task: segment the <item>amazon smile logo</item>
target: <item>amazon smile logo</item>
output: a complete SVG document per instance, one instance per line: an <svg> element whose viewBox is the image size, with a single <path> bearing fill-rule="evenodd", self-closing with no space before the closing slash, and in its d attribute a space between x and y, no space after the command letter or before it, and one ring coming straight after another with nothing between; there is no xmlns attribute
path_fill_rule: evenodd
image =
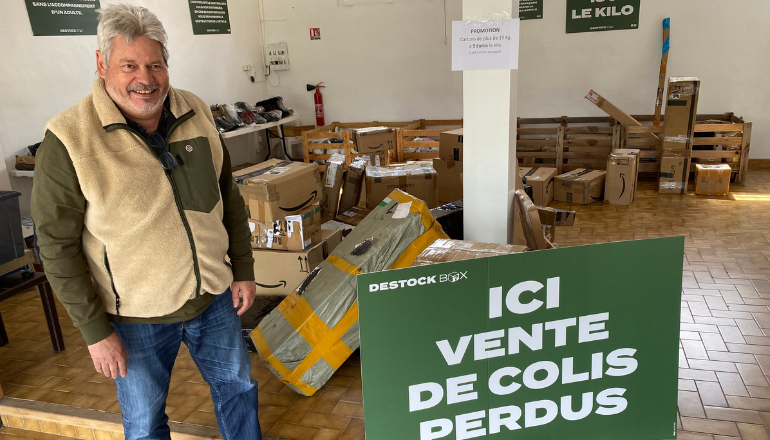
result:
<svg viewBox="0 0 770 440"><path fill-rule="evenodd" d="M283 207L279 206L280 209L288 212L300 210L315 200L318 194L317 190L314 190L311 194L310 198L306 201L299 205L294 207Z"/></svg>
<svg viewBox="0 0 770 440"><path fill-rule="evenodd" d="M286 287L287 283L285 280L281 280L279 283L272 285L268 285L255 282L256 286L263 288L270 289L284 287Z"/></svg>

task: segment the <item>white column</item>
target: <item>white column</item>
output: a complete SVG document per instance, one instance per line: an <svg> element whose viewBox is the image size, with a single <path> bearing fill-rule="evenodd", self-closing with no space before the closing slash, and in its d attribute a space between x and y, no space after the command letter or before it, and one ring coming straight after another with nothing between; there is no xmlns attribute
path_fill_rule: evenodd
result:
<svg viewBox="0 0 770 440"><path fill-rule="evenodd" d="M464 159L463 165L464 207L464 240L494 243L508 243L512 235L513 219L512 201L517 178L517 166L515 153L518 70L502 71L465 71L463 75ZM518 0L463 0L463 20L479 20L501 18L518 18Z"/></svg>

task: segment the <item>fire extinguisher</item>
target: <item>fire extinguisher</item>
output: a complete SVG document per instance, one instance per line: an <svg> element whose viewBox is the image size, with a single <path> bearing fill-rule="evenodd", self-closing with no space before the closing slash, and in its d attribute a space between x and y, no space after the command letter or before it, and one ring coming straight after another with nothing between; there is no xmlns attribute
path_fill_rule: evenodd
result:
<svg viewBox="0 0 770 440"><path fill-rule="evenodd" d="M325 87L322 82L314 86L309 84L307 86L307 91L311 91L315 90L314 98L315 108L316 122L318 126L324 126L325 124L323 102L323 96L321 93L320 89Z"/></svg>

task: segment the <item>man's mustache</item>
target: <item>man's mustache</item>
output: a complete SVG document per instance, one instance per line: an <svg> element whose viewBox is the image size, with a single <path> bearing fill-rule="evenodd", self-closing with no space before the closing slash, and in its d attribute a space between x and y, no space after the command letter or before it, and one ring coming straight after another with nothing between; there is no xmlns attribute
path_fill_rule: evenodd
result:
<svg viewBox="0 0 770 440"><path fill-rule="evenodd" d="M144 84L137 84L127 87L127 91L129 92L134 91L150 91L162 89L160 85L156 83L146 85Z"/></svg>

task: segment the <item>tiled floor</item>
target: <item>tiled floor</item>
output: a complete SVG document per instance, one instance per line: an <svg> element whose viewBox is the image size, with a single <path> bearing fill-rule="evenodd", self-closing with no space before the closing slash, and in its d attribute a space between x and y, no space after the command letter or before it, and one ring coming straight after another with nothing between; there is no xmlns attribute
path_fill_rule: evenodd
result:
<svg viewBox="0 0 770 440"><path fill-rule="evenodd" d="M578 210L576 226L557 230L556 243L566 246L678 235L686 236L683 288L679 403L680 425L679 440L727 440L734 437L749 440L770 440L766 429L770 421L770 337L765 336L770 324L770 171L751 171L746 185L733 185L729 197L659 196L652 180L641 180L635 203L629 207L605 205L571 206L556 202L550 206ZM62 309L60 313L67 349L63 354L52 354L39 300L33 291L0 303L0 308L12 343L0 350L0 382L7 396L64 404L119 413L113 383L94 372L82 340ZM353 356L315 397L302 397L287 389L253 356L253 377L260 382L260 420L267 439L363 440L363 413L359 359ZM215 419L207 385L203 382L184 346L174 370L167 410L171 420L215 427ZM0 439L11 438L20 431L2 429Z"/></svg>

